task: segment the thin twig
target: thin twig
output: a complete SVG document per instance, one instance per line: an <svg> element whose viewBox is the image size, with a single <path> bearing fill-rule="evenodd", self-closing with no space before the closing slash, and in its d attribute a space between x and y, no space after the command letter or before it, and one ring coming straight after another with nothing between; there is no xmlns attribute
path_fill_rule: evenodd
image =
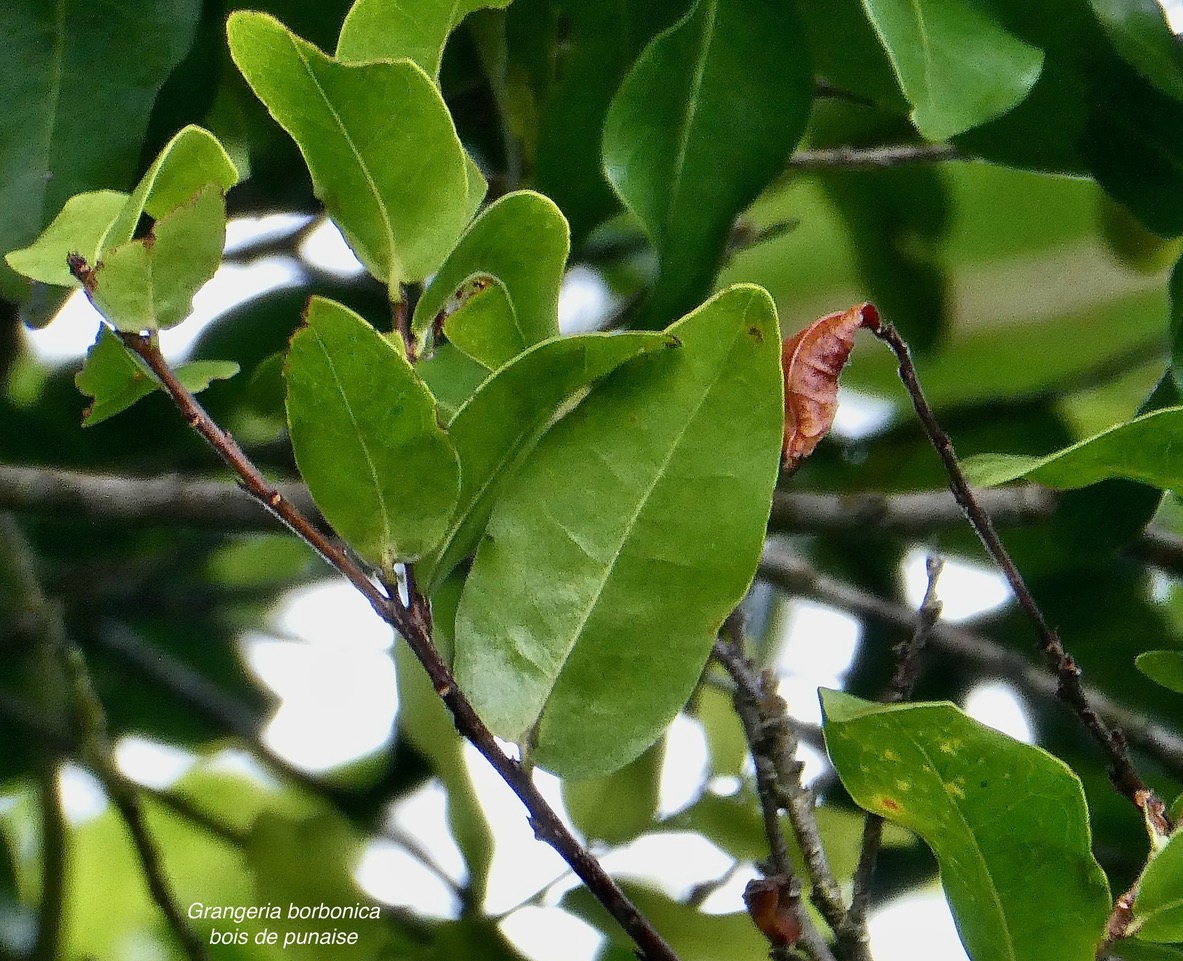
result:
<svg viewBox="0 0 1183 961"><path fill-rule="evenodd" d="M926 560L927 588L918 612L916 627L910 638L897 646L895 670L883 699L885 703L902 703L910 698L919 674L920 656L940 617L942 606L936 595L936 584L943 566L943 559L931 556ZM862 936L866 937L866 918L870 900L871 882L881 842L884 820L881 816L869 812L865 818L859 858L853 880L850 910L851 924Z"/></svg>
<svg viewBox="0 0 1183 961"><path fill-rule="evenodd" d="M788 165L791 170L851 170L884 169L908 165L967 160L971 159L951 144L932 144L910 145L905 144L873 147L869 148L841 147L829 149L799 150L790 159Z"/></svg>
<svg viewBox="0 0 1183 961"><path fill-rule="evenodd" d="M379 617L392 626L405 640L427 672L435 691L451 711L456 727L488 761L524 804L537 837L553 846L632 939L646 961L676 961L677 955L592 855L578 841L552 809L517 760L505 754L463 693L436 649L415 604L405 608L396 592L387 595L356 560L312 523L261 474L230 435L221 429L175 376L152 336L119 332L124 344L147 362L188 423L238 475L243 488L314 549L364 596Z"/></svg>
<svg viewBox="0 0 1183 961"><path fill-rule="evenodd" d="M792 808L787 797L791 787L780 779L785 759L795 754L796 744L782 702L772 708L771 701L779 699L773 690L768 690L744 651L741 627L736 613L727 621L713 648L713 655L735 682L733 704L744 729L755 768L756 782L770 854L768 876L781 879L790 892L798 884L780 823L780 807ZM804 853L812 884L812 899L834 932L845 929L846 909L822 848L810 795L805 839L798 831L798 843ZM793 898L791 905L796 912L804 948L818 961L834 957L814 927L808 915ZM798 828L790 809L790 822Z"/></svg>
<svg viewBox="0 0 1183 961"><path fill-rule="evenodd" d="M45 759L40 764L38 793L41 812L41 845L42 861L41 886L36 939L31 954L32 961L58 961L65 903L66 843L67 830L64 812L62 807L57 765L53 760Z"/></svg>
<svg viewBox="0 0 1183 961"><path fill-rule="evenodd" d="M1120 730L1110 728L1092 707L1082 687L1080 669L1044 616L998 536L990 516L979 505L962 471L948 436L940 426L923 392L907 345L891 324L883 324L872 332L890 346L897 359L900 375L923 427L945 468L953 494L992 559L1006 578L1020 607L1034 626L1045 663L1058 679L1057 694L1075 713L1084 727L1099 744L1110 762L1110 777L1116 789L1148 816L1163 819L1164 833L1169 831L1169 821L1162 803L1142 780L1130 760L1126 739Z"/></svg>
<svg viewBox="0 0 1183 961"><path fill-rule="evenodd" d="M81 652L66 636L60 610L43 595L32 565L31 549L14 523L8 517L0 517L1 560L9 564L26 608L38 619L42 645L55 658L60 668L74 724L78 730L83 759L100 780L110 800L125 822L151 896L163 914L189 961L208 961L205 942L190 928L166 878L159 849L147 826L136 788L119 770L115 763L104 711L98 698Z"/></svg>

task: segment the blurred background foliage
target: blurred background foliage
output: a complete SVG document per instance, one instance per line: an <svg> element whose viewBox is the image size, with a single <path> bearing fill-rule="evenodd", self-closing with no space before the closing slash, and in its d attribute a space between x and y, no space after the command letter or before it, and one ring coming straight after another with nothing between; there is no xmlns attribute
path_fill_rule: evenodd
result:
<svg viewBox="0 0 1183 961"><path fill-rule="evenodd" d="M946 149L896 166L822 162L817 151L921 145L885 51L856 1L812 0L798 23L779 5L812 83L806 132L761 130L788 161L733 226L713 283L758 282L774 294L786 332L864 298L873 300L914 346L923 383L959 452L1046 453L1153 406L1178 402L1170 372L1177 333L1167 275L1183 236L1183 66L1141 59L1104 4L981 2L985 14L1045 53L1042 74L1017 108L955 136ZM252 631L284 637L276 606L326 571L292 539L219 523L113 522L67 509L32 509L10 488L0 505L16 506L42 584L90 664L114 734L189 752L173 777L140 765L149 819L183 903L352 902L376 896L359 886L359 866L380 838L443 879L453 902L435 913L392 899L351 958L517 958L526 947L510 908L486 891L494 843L485 808L450 721L403 650L378 655L396 663L399 711L382 745L312 773L265 737L280 697L253 666ZM16 0L0 9L0 250L28 244L74 191L129 188L165 141L185 123L203 123L227 144L245 179L227 198L232 217L321 213L295 147L254 98L228 58L222 0L114 0L102 5ZM586 328L664 322L708 293L707 282L647 301L660 258L606 181L599 146L609 103L646 44L690 10L681 0L517 0L470 15L447 44L440 81L463 141L489 179L491 197L528 184L556 199L573 226L571 293L590 297L591 308L563 315ZM1170 547L1183 526L1175 496L1122 481L1059 496L1052 511L1006 531L1008 545L1093 686L1146 722L1178 730L1182 702L1133 670L1141 650L1181 647L1180 554L1146 549L1146 524ZM214 460L160 395L86 431L72 364L45 360L27 329L50 322L61 303L0 266L0 464L128 475L214 476ZM0 958L24 958L34 949L61 781L52 773L73 751L12 578L0 584ZM708 758L674 812L658 804L673 758L660 745L608 782L563 784L566 811L599 851L614 851L643 836L691 831L724 854L722 914L741 908L730 882L762 858L761 834L740 732L725 695L705 684L680 723L703 736ZM232 306L199 332L191 356L236 359L243 373L204 394L209 409L274 477L295 476L282 422L277 359L312 292L337 298L388 330L385 293L365 275L338 273L299 253L315 219L227 255L239 267L283 255L296 270L294 283ZM833 496L939 490L944 477L897 383L890 355L861 340L846 376L839 428L784 489ZM98 804L73 810L65 827L64 958L172 958L178 956L115 815ZM780 547L846 587L909 606L902 564L920 548L979 563L983 558L969 530L953 523L907 534L864 523L827 531L804 516L779 524ZM1015 685L1034 738L1069 763L1086 782L1097 854L1121 891L1145 856L1141 825L1110 787L1096 749L1054 701ZM686 959L759 957L765 948L746 918L701 915L709 890L679 891L649 882L637 897ZM783 656L794 609L823 593L807 579L754 590L749 620L761 658L784 675L808 674ZM883 691L901 630L857 611L852 661L830 672L865 698ZM861 821L835 779L822 770L816 779L834 865L849 878ZM256 4L329 51L349 4L342 0L272 0ZM443 812L463 862L442 869L391 812L418 796ZM1015 681L971 658L932 658L917 696L961 702L983 680ZM932 857L903 835L890 837L875 891L880 901L933 880ZM976 615L972 627L1006 652L1031 654L1029 626L1006 604ZM605 929L601 958L627 955L583 893L560 888L524 895L525 909L561 906ZM425 375L442 394L463 397L475 385L461 358L440 352ZM1183 789L1181 759L1135 752L1145 774L1165 798ZM345 700L313 697L307 738L333 742ZM273 948L214 948L217 958L271 958ZM535 957L566 957L559 935L529 949ZM817 630L804 647L826 651L836 639ZM817 717L805 694L790 709Z"/></svg>

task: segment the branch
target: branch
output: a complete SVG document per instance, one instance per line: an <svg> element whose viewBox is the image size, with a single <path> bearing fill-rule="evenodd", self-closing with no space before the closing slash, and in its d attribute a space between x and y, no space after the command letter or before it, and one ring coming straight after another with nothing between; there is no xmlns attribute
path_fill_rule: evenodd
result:
<svg viewBox="0 0 1183 961"><path fill-rule="evenodd" d="M6 517L0 517L0 552L9 566L23 605L37 619L41 645L59 663L73 720L80 734L83 759L100 780L110 800L125 822L151 896L164 915L189 961L208 961L205 942L190 928L166 878L159 849L147 826L137 789L116 767L103 708L97 697L81 651L67 639L59 610L43 595L32 566L31 551L19 529Z"/></svg>
<svg viewBox="0 0 1183 961"><path fill-rule="evenodd" d="M317 552L367 599L374 611L404 638L424 668L436 691L451 712L457 729L475 746L520 799L527 810L536 836L550 844L568 863L593 894L633 940L645 961L678 961L675 953L593 856L578 842L540 793L519 761L505 754L463 693L432 642L429 623L412 593L411 606L404 606L397 592L386 593L374 583L367 571L259 473L230 435L221 429L174 375L153 337L119 331L122 342L148 364L189 424L237 474L244 489Z"/></svg>
<svg viewBox="0 0 1183 961"><path fill-rule="evenodd" d="M883 700L888 704L901 703L910 698L918 677L921 654L940 617L942 605L936 596L936 584L943 566L943 559L929 556L926 563L927 587L919 611L915 629L910 638L897 646L895 671ZM884 819L879 815L868 813L865 819L858 863L853 879L850 912L852 926L862 933L866 933L866 915L870 898L870 886L881 842Z"/></svg>
<svg viewBox="0 0 1183 961"><path fill-rule="evenodd" d="M789 814L809 871L812 888L811 899L836 935L847 927L847 913L836 881L829 867L818 833L812 794L801 786L798 763L794 772L785 769L795 764L796 740L782 701L767 685L745 653L737 614L731 615L714 645L713 655L734 681L733 705L745 731L756 774L757 786L770 853L768 881L780 881L788 903L779 905L791 910L804 945L814 959L832 959L829 948L816 932L807 914L799 907L797 882L780 825L780 810L783 805ZM792 794L808 796L805 807L796 813ZM773 949L782 956L787 955L783 948Z"/></svg>
<svg viewBox="0 0 1183 961"><path fill-rule="evenodd" d="M0 510L16 510L53 516L69 513L90 521L108 524L180 524L202 528L249 530L272 529L272 524L247 494L235 485L219 480L199 480L170 475L148 478L91 474L53 468L0 465ZM304 485L287 483L275 485L284 498L293 502L304 513L316 513Z"/></svg>
<svg viewBox="0 0 1183 961"><path fill-rule="evenodd" d="M844 495L776 490L768 528L773 531L822 534L827 533L876 534L919 537L964 524L966 515L948 490L892 494L873 492ZM1038 485L1029 484L1010 487L974 490L973 494L981 509L989 514L996 525L1021 525L1046 519L1054 513L1058 499L1054 492Z"/></svg>
<svg viewBox="0 0 1183 961"><path fill-rule="evenodd" d="M1085 728L1101 747L1110 761L1110 777L1116 789L1146 815L1165 811L1163 804L1145 784L1131 762L1125 737L1119 730L1111 729L1092 707L1080 681L1081 671L1045 617L999 538L989 514L981 508L962 471L948 436L940 426L923 392L907 345L890 323L872 331L891 348L898 361L900 375L923 427L946 470L951 491L989 555L1007 580L1019 605L1033 625L1047 667L1057 678L1057 696L1071 707ZM1164 833L1169 833L1169 820L1164 820Z"/></svg>
<svg viewBox="0 0 1183 961"><path fill-rule="evenodd" d="M62 807L57 765L47 758L40 765L38 794L41 813L41 837L42 859L41 886L36 939L31 954L32 961L55 961L59 956L65 898L65 851L67 827Z"/></svg>
<svg viewBox="0 0 1183 961"><path fill-rule="evenodd" d="M765 547L759 570L761 578L789 593L808 597L851 612L857 616L907 631L915 629L915 613L907 608L821 573L777 542L771 541ZM939 622L928 635L931 646L943 653L975 663L981 672L1005 678L1029 696L1042 699L1057 699L1058 680L1022 654L983 634ZM1177 777L1183 777L1183 738L1173 730L1153 722L1111 699L1097 689L1084 686L1085 695L1097 713L1122 729L1130 744L1144 751L1164 765Z"/></svg>
<svg viewBox="0 0 1183 961"><path fill-rule="evenodd" d="M964 161L972 159L951 144L933 144L911 145L903 144L868 148L840 147L831 149L797 150L789 160L788 167L792 170L853 170L884 169L915 164L955 161Z"/></svg>

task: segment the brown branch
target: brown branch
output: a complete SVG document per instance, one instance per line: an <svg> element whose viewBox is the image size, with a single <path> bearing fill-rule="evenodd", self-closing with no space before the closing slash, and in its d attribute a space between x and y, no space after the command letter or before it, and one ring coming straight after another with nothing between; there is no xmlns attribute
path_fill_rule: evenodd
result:
<svg viewBox="0 0 1183 961"><path fill-rule="evenodd" d="M889 494L870 492L845 495L777 490L774 494L769 526L771 531L818 534L831 533L920 537L964 524L964 514L949 490ZM1039 485L1027 484L1002 488L973 490L979 506L990 515L995 524L1009 526L1027 524L1050 518L1059 502L1055 493Z"/></svg>
<svg viewBox="0 0 1183 961"><path fill-rule="evenodd" d="M954 161L963 161L972 159L951 144L933 144L911 145L903 144L867 148L843 147L829 149L797 150L788 162L789 169L798 171L887 169L907 165Z"/></svg>
<svg viewBox="0 0 1183 961"><path fill-rule="evenodd" d="M23 605L37 620L41 645L59 666L74 724L78 731L83 760L101 782L109 799L121 816L127 828L151 897L160 909L189 961L207 961L208 955L204 941L189 926L166 877L159 848L146 823L136 786L121 773L115 763L103 708L98 698L81 652L66 636L60 610L44 596L32 565L31 550L18 528L8 517L0 517L1 560L9 566Z"/></svg>
<svg viewBox="0 0 1183 961"><path fill-rule="evenodd" d="M883 698L884 702L889 704L905 702L910 698L919 674L920 656L940 617L942 605L936 596L936 586L944 561L931 555L926 562L927 588L919 610L915 630L909 638L896 647L896 664L888 689ZM859 858L853 879L850 912L852 926L865 936L867 910L869 906L871 882L881 843L884 820L880 815L868 813L865 818Z"/></svg>
<svg viewBox="0 0 1183 961"><path fill-rule="evenodd" d="M244 489L322 556L364 596L376 613L403 637L428 674L437 693L451 711L457 729L475 746L525 805L535 834L558 852L635 943L645 961L676 961L676 954L597 861L574 837L543 797L519 761L505 754L460 689L432 642L429 629L415 603L405 607L396 592L389 595L376 585L367 571L342 548L318 528L258 472L232 437L216 424L187 389L176 378L153 337L119 331L123 343L140 356L159 379L190 427L199 433L238 476Z"/></svg>
<svg viewBox="0 0 1183 961"><path fill-rule="evenodd" d="M733 612L714 645L713 654L734 682L733 705L744 729L756 773L756 785L770 852L768 880L779 879L791 896L789 903L806 950L814 959L832 959L832 954L797 901L798 885L780 823L780 811L783 805L789 814L812 881L812 900L835 933L846 928L847 916L838 885L830 869L818 833L812 795L800 785L799 770L785 771L795 760L796 740L782 702L745 654L739 615ZM793 816L792 786L808 795L807 809L801 818ZM773 951L783 957L788 953L781 947Z"/></svg>
<svg viewBox="0 0 1183 961"><path fill-rule="evenodd" d="M776 540L765 545L758 576L789 594L804 596L846 610L859 617L909 632L915 628L915 614L912 610L819 572ZM985 634L938 622L929 635L929 644L944 655L957 657L973 664L983 673L1004 678L1030 697L1056 700L1058 686L1057 679L1018 651L1013 650ZM1114 701L1098 690L1085 686L1086 697L1099 714L1123 729L1131 745L1153 757L1178 777L1183 778L1183 739L1177 732L1150 720Z"/></svg>
<svg viewBox="0 0 1183 961"><path fill-rule="evenodd" d="M1020 607L1034 626L1045 663L1058 679L1057 695L1070 706L1085 728L1100 746L1110 762L1110 777L1116 789L1142 812L1162 806L1136 771L1129 757L1127 742L1120 730L1110 728L1092 707L1081 683L1079 667L1064 647L1056 631L1050 626L1000 539L988 513L981 508L962 471L948 436L940 426L923 392L907 345L890 323L872 331L891 348L898 361L900 375L923 427L946 470L951 491L991 558L1007 580Z"/></svg>

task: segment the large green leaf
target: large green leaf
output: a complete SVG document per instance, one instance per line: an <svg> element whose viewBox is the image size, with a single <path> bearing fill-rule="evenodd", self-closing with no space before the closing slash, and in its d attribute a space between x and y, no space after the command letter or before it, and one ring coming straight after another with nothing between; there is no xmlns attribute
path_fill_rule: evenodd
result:
<svg viewBox="0 0 1183 961"><path fill-rule="evenodd" d="M449 34L469 12L485 7L506 7L510 0L418 0L412 5L396 0L357 0L350 10L342 27L336 53L338 60L354 62L408 58L434 78L438 78L444 46Z"/></svg>
<svg viewBox="0 0 1183 961"><path fill-rule="evenodd" d="M83 426L93 426L125 410L161 386L142 361L123 346L113 332L104 325L95 343L89 350L83 368L74 379L79 391L94 399L83 414ZM191 392L197 393L207 388L212 381L228 379L238 372L239 364L229 361L196 361L178 366L175 371L178 380Z"/></svg>
<svg viewBox="0 0 1183 961"><path fill-rule="evenodd" d="M919 833L937 855L943 885L968 954L976 961L1092 961L1112 904L1106 878L1091 852L1088 811L1080 781L1065 764L1038 747L1022 744L966 716L952 704L880 705L836 691L821 692L827 749L845 787L860 806Z"/></svg>
<svg viewBox="0 0 1183 961"><path fill-rule="evenodd" d="M106 252L94 270L94 283L87 284L87 293L93 303L116 328L129 331L160 330L179 324L191 311L194 294L213 277L220 263L225 239L226 219L224 199L219 188L211 186L158 220L149 235L141 240L130 240Z"/></svg>
<svg viewBox="0 0 1183 961"><path fill-rule="evenodd" d="M558 294L569 249L569 232L565 218L552 201L530 190L508 194L489 206L465 232L417 304L412 326L422 340L435 318L466 280L477 274L489 274L504 286L512 306L517 335L524 348L558 334Z"/></svg>
<svg viewBox="0 0 1183 961"><path fill-rule="evenodd" d="M1167 21L1163 7L1153 0L1089 0L1092 8L1109 38L1121 56L1144 78L1164 93L1177 99L1183 99L1183 54Z"/></svg>
<svg viewBox="0 0 1183 961"><path fill-rule="evenodd" d="M904 94L913 106L911 117L918 130L929 140L942 141L1004 114L1023 100L1038 80L1043 61L1043 52L1012 35L971 0L863 0L867 14L887 51Z"/></svg>
<svg viewBox="0 0 1183 961"><path fill-rule="evenodd" d="M1155 682L1177 693L1183 693L1183 651L1171 650L1156 650L1142 653L1135 659L1135 664L1139 671Z"/></svg>
<svg viewBox="0 0 1183 961"><path fill-rule="evenodd" d="M1138 939L1153 942L1183 942L1183 834L1175 834L1150 861L1141 877L1133 907L1133 921Z"/></svg>
<svg viewBox="0 0 1183 961"><path fill-rule="evenodd" d="M229 18L228 34L232 56L252 89L299 146L311 173L314 189L367 269L397 298L399 283L421 280L439 266L469 219L467 161L448 112L431 78L409 60L352 64L333 59L295 35L272 17L254 12L237 12Z"/></svg>
<svg viewBox="0 0 1183 961"><path fill-rule="evenodd" d="M0 90L4 90L4 108L0 115L0 253L29 243L72 195L85 190L129 185L134 176L150 111L163 82L191 45L201 6L200 0L120 0L100 5L73 0L13 0L0 5L0 37L4 37L0 69ZM0 287L10 288L12 278L0 270Z"/></svg>
<svg viewBox="0 0 1183 961"><path fill-rule="evenodd" d="M455 508L459 479L456 453L436 421L436 404L401 352L350 309L315 296L308 305L304 326L293 336L286 365L288 415L295 457L301 473L323 515L363 558L390 571L397 561L413 561L439 541Z"/></svg>
<svg viewBox="0 0 1183 961"><path fill-rule="evenodd" d="M447 429L461 461L461 490L456 513L440 545L420 564L419 575L431 588L475 549L500 491L517 466L522 453L531 449L558 411L592 383L633 358L673 346L675 340L663 334L627 333L618 335L592 334L553 339L533 347L487 380L454 416Z"/></svg>
<svg viewBox="0 0 1183 961"><path fill-rule="evenodd" d="M1138 417L1109 429L1045 457L1001 454L980 454L966 459L963 466L971 481L980 486L993 486L1024 477L1056 488L1073 489L1116 477L1137 481L1164 489L1183 490L1183 407L1171 407Z"/></svg>
<svg viewBox="0 0 1183 961"><path fill-rule="evenodd" d="M803 132L810 105L812 81L802 27L791 6L758 0L699 0L689 15L650 43L622 83L608 111L603 138L604 164L611 184L649 234L660 256L659 276L648 310L649 324L659 327L698 300L709 288L734 220L781 168Z"/></svg>
<svg viewBox="0 0 1183 961"><path fill-rule="evenodd" d="M457 613L455 673L477 709L496 734L530 744L538 763L566 777L594 777L624 766L654 741L692 691L720 624L747 590L758 559L780 456L782 413L779 329L771 299L761 288L736 285L668 329L682 345L619 369L544 435L495 505ZM565 572L561 587L554 581L554 570Z"/></svg>

